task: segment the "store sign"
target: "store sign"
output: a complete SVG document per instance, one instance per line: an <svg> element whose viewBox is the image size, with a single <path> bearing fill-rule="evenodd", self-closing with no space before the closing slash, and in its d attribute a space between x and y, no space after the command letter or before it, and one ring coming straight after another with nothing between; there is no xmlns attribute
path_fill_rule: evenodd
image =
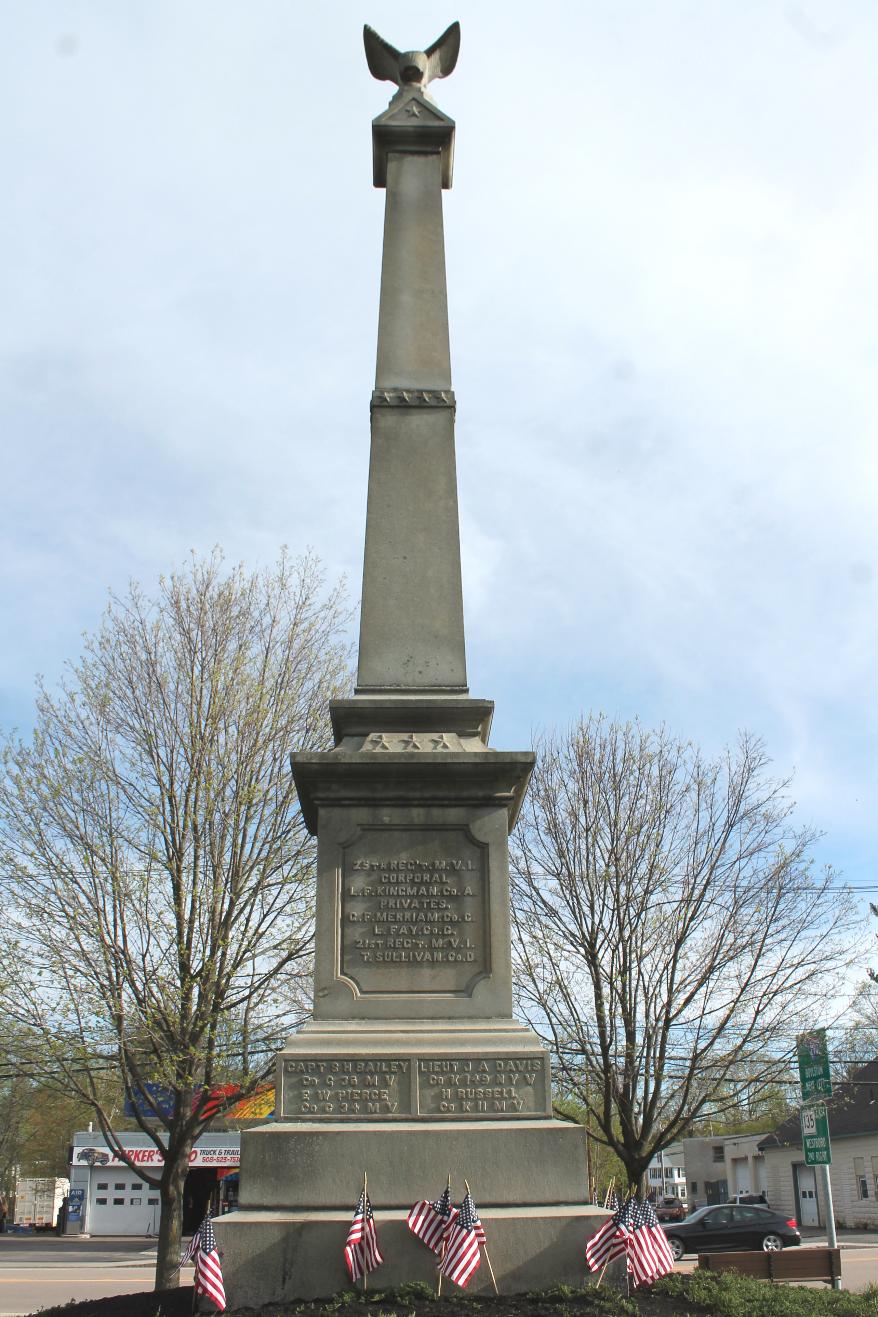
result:
<svg viewBox="0 0 878 1317"><path fill-rule="evenodd" d="M240 1163L240 1147L225 1147L194 1147L189 1156L190 1167L237 1167ZM74 1148L74 1165L83 1163L93 1166L122 1166L128 1164L117 1157L105 1146L99 1147ZM141 1147L125 1147L129 1163L136 1166L163 1166L164 1158L155 1146Z"/></svg>
<svg viewBox="0 0 878 1317"><path fill-rule="evenodd" d="M127 1117L140 1117L147 1120L161 1120L170 1121L173 1117L175 1109L175 1095L171 1089L161 1084L147 1082L140 1088L135 1088L125 1100L123 1114Z"/></svg>
<svg viewBox="0 0 878 1317"><path fill-rule="evenodd" d="M827 1109L824 1103L817 1103L802 1109L800 1116L805 1165L831 1165L831 1153Z"/></svg>

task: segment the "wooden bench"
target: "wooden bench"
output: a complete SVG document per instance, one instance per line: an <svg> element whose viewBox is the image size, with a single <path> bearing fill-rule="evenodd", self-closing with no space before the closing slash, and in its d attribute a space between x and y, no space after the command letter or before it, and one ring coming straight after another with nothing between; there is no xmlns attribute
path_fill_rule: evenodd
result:
<svg viewBox="0 0 878 1317"><path fill-rule="evenodd" d="M831 1284L841 1277L840 1248L818 1247L794 1247L775 1252L745 1251L698 1254L698 1268L717 1272L732 1271L773 1282L814 1280Z"/></svg>

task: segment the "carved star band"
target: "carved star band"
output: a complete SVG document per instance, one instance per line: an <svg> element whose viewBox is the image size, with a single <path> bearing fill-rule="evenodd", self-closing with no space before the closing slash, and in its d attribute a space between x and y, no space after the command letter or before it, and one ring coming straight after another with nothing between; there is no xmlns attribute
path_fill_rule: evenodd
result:
<svg viewBox="0 0 878 1317"><path fill-rule="evenodd" d="M456 400L452 390L388 389L373 391L371 403L372 407L396 406L411 407L421 407L426 406L455 408Z"/></svg>

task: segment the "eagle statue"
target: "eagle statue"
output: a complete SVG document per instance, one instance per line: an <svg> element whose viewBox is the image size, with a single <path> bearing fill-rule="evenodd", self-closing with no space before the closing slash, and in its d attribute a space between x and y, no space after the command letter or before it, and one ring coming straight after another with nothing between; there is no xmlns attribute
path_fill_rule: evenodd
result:
<svg viewBox="0 0 878 1317"><path fill-rule="evenodd" d="M364 26L364 44L369 70L376 79L394 82L401 88L416 88L425 93L428 83L435 78L444 78L453 72L458 58L460 42L460 24L455 20L445 32L424 51L412 51L400 52L368 25Z"/></svg>

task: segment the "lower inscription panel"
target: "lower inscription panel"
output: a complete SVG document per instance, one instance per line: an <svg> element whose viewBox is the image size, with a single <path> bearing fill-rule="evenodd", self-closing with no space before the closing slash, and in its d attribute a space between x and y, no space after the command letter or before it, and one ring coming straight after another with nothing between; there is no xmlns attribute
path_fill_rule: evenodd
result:
<svg viewBox="0 0 878 1317"><path fill-rule="evenodd" d="M547 1117L551 1115L551 1080L548 1054L512 1057L497 1055L464 1056L306 1057L283 1057L278 1119L307 1120L386 1120L419 1118L452 1119L497 1119Z"/></svg>

